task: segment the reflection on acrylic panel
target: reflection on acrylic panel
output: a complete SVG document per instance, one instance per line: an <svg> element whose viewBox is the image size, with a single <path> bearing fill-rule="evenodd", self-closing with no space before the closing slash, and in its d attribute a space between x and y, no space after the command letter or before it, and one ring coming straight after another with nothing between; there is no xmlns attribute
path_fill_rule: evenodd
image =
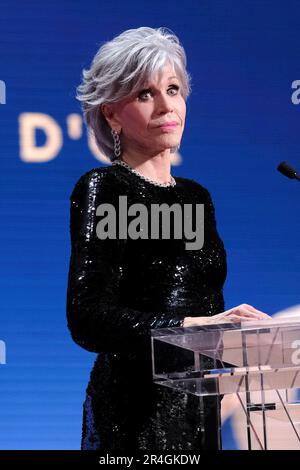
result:
<svg viewBox="0 0 300 470"><path fill-rule="evenodd" d="M300 450L300 402L300 394L298 389L289 390L287 398L284 390L269 390L264 392L265 403L274 404L275 409L271 409L265 412L266 425L267 433L266 437L267 443L267 449L272 450L282 449L285 450ZM236 394L224 395L221 409L222 423L223 449L239 449L243 450L248 449L248 441L246 421L246 414ZM261 411L251 411L251 437L252 449L260 450L263 443L263 419ZM289 319L291 320L300 318L300 305L295 306L284 310L273 315L273 319ZM261 403L261 393L257 391L250 392L251 399L251 403ZM288 406L283 400L288 398ZM245 397L243 397L243 403L245 407ZM287 413L290 415L291 421L289 419Z"/></svg>

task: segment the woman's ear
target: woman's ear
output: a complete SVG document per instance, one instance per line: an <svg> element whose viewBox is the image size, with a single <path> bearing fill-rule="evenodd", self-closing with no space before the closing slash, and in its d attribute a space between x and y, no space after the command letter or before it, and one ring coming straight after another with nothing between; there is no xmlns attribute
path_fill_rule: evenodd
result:
<svg viewBox="0 0 300 470"><path fill-rule="evenodd" d="M103 103L100 107L101 111L105 118L111 128L116 128L120 127L120 123L118 121L116 117L115 109L113 105L114 104Z"/></svg>
<svg viewBox="0 0 300 470"><path fill-rule="evenodd" d="M102 113L107 121L110 119L111 115L112 114L111 109L109 105L105 103L103 103L102 105L101 103L100 109Z"/></svg>

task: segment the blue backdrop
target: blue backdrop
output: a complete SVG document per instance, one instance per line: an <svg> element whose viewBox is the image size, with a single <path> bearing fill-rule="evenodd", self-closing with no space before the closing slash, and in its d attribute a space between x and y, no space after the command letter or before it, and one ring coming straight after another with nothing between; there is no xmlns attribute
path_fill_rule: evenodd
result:
<svg viewBox="0 0 300 470"><path fill-rule="evenodd" d="M177 34L186 50L192 82L192 93L189 98L186 125L180 150L181 162L172 168L173 174L195 179L210 190L215 205L218 229L228 252L228 276L224 290L226 309L245 302L270 314L299 303L300 227L300 185L277 173L276 168L280 160L287 160L300 170L299 143L300 35L299 31L300 1L254 0L187 0L183 2L133 1L54 0L50 2L3 0L0 12L0 78L4 83L0 107L1 191L1 320L0 339L6 343L6 363L0 364L0 449L80 449L82 406L90 370L96 356L73 344L66 325L65 308L70 245L69 234L69 196L78 177L89 169L107 164L88 140L82 121L79 102L75 100L75 87L79 84L82 68L87 67L101 44L127 29L142 26L166 26ZM235 447L234 438L227 423L224 448Z"/></svg>

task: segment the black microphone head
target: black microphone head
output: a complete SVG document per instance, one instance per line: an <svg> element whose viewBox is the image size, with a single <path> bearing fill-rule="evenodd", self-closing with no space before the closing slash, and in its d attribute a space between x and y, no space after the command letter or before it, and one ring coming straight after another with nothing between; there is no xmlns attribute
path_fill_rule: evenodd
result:
<svg viewBox="0 0 300 470"><path fill-rule="evenodd" d="M295 169L290 166L287 162L283 161L278 165L277 170L283 174L284 175L292 179L297 177L297 173Z"/></svg>

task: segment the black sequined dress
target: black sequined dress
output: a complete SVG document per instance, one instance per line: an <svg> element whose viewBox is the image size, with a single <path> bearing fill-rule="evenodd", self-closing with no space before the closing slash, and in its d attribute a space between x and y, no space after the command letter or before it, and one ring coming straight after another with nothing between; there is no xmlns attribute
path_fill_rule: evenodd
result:
<svg viewBox="0 0 300 470"><path fill-rule="evenodd" d="M176 186L161 187L145 180L128 169L117 164L93 169L84 174L77 182L71 195L70 224L71 246L67 296L67 315L68 327L74 341L85 350L98 353L90 377L83 406L83 418L81 444L81 450L120 451L168 451L213 449L217 447L217 434L216 397L205 398L205 414L200 416L199 397L155 385L152 378L150 329L180 326L184 316L210 316L224 311L223 286L227 275L226 251L217 231L213 204L208 190L194 180L175 176ZM187 250L184 237L180 239L145 239L119 238L118 229L116 239L109 238L102 240L96 235L96 227L101 218L96 213L97 206L104 203L114 204L118 220L119 195L127 196L127 207L135 203L141 203L150 209L150 204L204 204L204 246L197 250ZM201 428L201 419L209 431L204 440Z"/></svg>

